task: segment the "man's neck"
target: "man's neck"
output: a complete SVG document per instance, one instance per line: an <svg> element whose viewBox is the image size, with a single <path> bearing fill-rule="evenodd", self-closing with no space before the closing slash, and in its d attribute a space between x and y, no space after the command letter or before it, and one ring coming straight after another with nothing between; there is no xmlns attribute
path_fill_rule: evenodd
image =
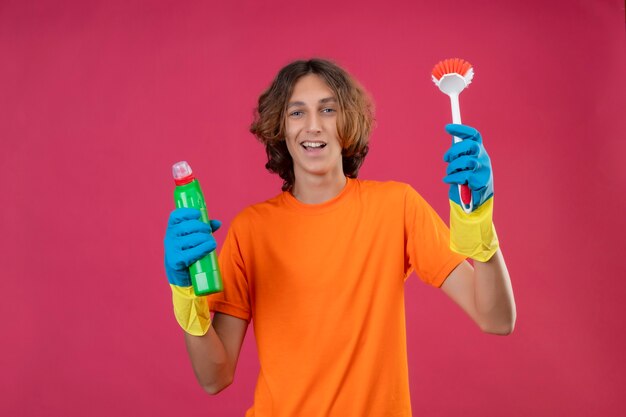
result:
<svg viewBox="0 0 626 417"><path fill-rule="evenodd" d="M340 194L348 181L341 170L340 175L334 174L323 176L307 175L296 178L292 193L297 200L306 204L320 204L330 200Z"/></svg>

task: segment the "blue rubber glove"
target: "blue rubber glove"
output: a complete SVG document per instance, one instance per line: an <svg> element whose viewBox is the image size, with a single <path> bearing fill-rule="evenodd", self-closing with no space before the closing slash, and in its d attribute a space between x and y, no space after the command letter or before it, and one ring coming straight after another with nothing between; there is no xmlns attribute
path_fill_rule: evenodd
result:
<svg viewBox="0 0 626 417"><path fill-rule="evenodd" d="M444 160L448 162L447 175L443 181L451 185L449 190L450 210L450 248L454 251L481 262L487 262L499 248L499 243L493 222L493 178L490 159L483 145L480 133L474 128L458 124L448 124L445 129L449 134L461 138L462 142L454 143L444 156ZM467 184L472 194L473 208L471 213L466 213L462 207L458 189L458 184Z"/></svg>
<svg viewBox="0 0 626 417"><path fill-rule="evenodd" d="M192 285L188 269L190 265L212 251L216 249L216 242L211 233L216 231L221 227L221 222L214 220L210 220L210 226L200 220L201 213L198 209L190 208L179 208L172 211L170 215L164 241L165 254L164 258L166 274L170 284L182 287L188 287Z"/></svg>
<svg viewBox="0 0 626 417"><path fill-rule="evenodd" d="M451 184L449 191L449 199L462 207L458 190L458 184L467 184L471 191L473 199L473 209L475 210L494 195L493 178L490 159L482 143L481 134L475 129L469 126L458 124L449 124L445 127L448 134L458 137L464 141L453 144L444 156L445 162L449 163L446 172L447 176L442 180L446 183Z"/></svg>

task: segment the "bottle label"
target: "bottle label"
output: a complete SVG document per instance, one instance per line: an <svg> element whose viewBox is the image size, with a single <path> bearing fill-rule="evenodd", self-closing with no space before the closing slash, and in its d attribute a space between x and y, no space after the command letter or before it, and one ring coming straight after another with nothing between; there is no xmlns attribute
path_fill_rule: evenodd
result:
<svg viewBox="0 0 626 417"><path fill-rule="evenodd" d="M209 289L208 281L207 276L205 272L203 272L196 274L195 277L198 292L204 292L204 291Z"/></svg>

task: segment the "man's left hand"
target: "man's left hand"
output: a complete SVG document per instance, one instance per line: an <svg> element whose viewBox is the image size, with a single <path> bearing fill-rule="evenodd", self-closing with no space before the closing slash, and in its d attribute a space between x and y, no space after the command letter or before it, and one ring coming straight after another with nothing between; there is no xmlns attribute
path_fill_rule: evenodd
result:
<svg viewBox="0 0 626 417"><path fill-rule="evenodd" d="M462 207L459 195L458 185L467 184L471 190L474 210L481 206L484 202L493 196L493 178L490 158L483 145L480 132L470 126L458 124L448 124L445 129L449 134L461 138L461 142L453 143L444 156L444 160L448 165L443 182L450 184L449 195L450 200Z"/></svg>

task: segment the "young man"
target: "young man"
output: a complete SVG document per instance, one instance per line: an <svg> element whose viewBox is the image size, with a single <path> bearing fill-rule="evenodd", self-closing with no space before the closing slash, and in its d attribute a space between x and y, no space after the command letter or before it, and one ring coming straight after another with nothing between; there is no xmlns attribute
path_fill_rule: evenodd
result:
<svg viewBox="0 0 626 417"><path fill-rule="evenodd" d="M443 289L485 332L509 335L515 324L515 307L511 284L491 221L493 198L491 167L477 130L463 125L447 125L447 131L466 140L451 147L444 157L449 164L445 181L450 184L451 231L412 187L402 183L357 180L358 171L366 155L372 122L371 104L363 90L345 71L326 60L295 61L282 69L268 90L261 95L252 131L267 148L267 168L284 179L283 192L268 201L246 208L232 222L219 257L225 288L223 293L201 298L194 297L186 267L216 246L208 226L199 221L199 212L180 208L171 213L165 240L165 266L172 289L176 318L185 331L185 340L197 379L205 390L213 395L232 383L239 352L249 321L253 319L260 364L254 402L246 416L411 416L407 361L404 304L404 281L414 269L422 281ZM465 183L471 187L475 210L467 215L459 206L458 185ZM474 258L474 268L464 259ZM209 310L216 312L211 322Z"/></svg>

